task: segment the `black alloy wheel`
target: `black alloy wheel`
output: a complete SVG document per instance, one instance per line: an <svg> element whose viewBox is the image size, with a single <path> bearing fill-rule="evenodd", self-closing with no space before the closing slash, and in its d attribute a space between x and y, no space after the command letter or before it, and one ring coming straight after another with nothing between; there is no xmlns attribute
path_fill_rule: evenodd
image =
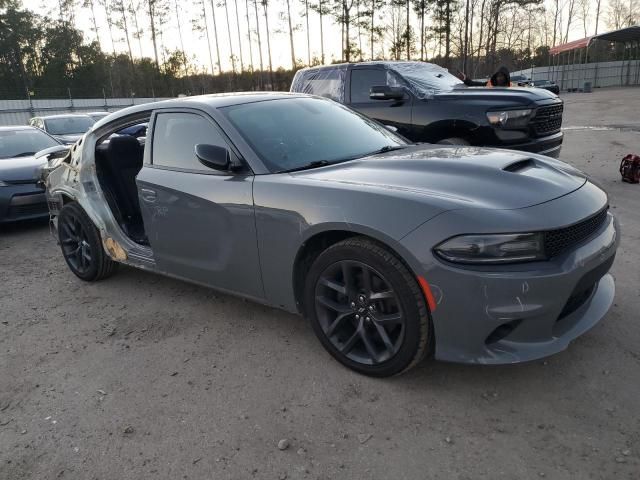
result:
<svg viewBox="0 0 640 480"><path fill-rule="evenodd" d="M76 202L65 204L58 217L58 238L64 258L71 271L82 280L89 281L99 280L110 276L115 270L117 263L107 256L103 249L100 236L98 231L86 213Z"/></svg>
<svg viewBox="0 0 640 480"><path fill-rule="evenodd" d="M384 277L371 266L358 261L342 260L327 267L321 274L316 287L316 308L318 319L324 333L337 350L351 360L362 364L371 365L379 364L392 358L399 351L405 332L405 319L395 292Z"/></svg>
<svg viewBox="0 0 640 480"><path fill-rule="evenodd" d="M74 215L66 215L60 223L60 242L64 257L74 271L81 275L86 275L92 262L91 247L88 241L87 234L82 225L78 217Z"/></svg>
<svg viewBox="0 0 640 480"><path fill-rule="evenodd" d="M401 373L416 365L432 349L431 322L425 298L414 276L400 259L383 245L364 237L352 237L331 246L319 255L311 267L306 278L304 302L305 312L323 346L339 361L350 368L364 374L382 377Z"/></svg>

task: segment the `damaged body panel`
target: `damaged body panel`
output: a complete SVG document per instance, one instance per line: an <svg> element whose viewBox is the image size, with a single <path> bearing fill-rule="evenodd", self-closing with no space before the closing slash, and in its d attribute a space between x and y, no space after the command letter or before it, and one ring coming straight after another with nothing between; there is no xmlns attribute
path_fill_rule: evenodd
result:
<svg viewBox="0 0 640 480"><path fill-rule="evenodd" d="M343 364L365 374L384 376L402 372L428 354L427 344L434 345L436 359L468 363L511 363L530 360L558 352L600 320L613 302L614 286L609 272L619 241L618 225L608 210L607 195L579 171L555 159L513 151L470 147L413 145L378 124L330 100L298 94L248 94L188 98L130 107L99 121L62 159L51 159L46 180L51 217L57 218L62 251L73 273L88 281L110 275L115 261L203 285L307 316L326 349ZM145 140L117 135L119 130L143 121L149 124Z"/></svg>

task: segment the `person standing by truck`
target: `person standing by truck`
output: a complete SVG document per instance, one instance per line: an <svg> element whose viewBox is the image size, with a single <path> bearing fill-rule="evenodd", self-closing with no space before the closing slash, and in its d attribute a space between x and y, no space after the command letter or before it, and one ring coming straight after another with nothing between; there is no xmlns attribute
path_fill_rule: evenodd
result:
<svg viewBox="0 0 640 480"><path fill-rule="evenodd" d="M488 82L480 81L475 81L467 77L464 73L460 72L459 76L464 83L468 86L472 86L497 87L511 87L512 85L510 77L510 72L505 66L501 66L491 77Z"/></svg>

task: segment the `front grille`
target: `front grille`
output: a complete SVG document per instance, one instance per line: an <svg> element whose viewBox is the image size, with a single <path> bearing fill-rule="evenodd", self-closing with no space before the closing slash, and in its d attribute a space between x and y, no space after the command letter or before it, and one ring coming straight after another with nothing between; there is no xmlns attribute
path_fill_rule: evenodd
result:
<svg viewBox="0 0 640 480"><path fill-rule="evenodd" d="M34 204L29 204L25 205L11 206L9 210L9 217L17 218L25 216L44 214L48 213L48 207L47 203L38 203Z"/></svg>
<svg viewBox="0 0 640 480"><path fill-rule="evenodd" d="M558 131L561 129L563 110L563 103L553 105L540 107L536 111L535 117L533 118L531 123L534 133L539 136L553 133Z"/></svg>
<svg viewBox="0 0 640 480"><path fill-rule="evenodd" d="M582 221L571 226L545 232L544 237L544 243L546 255L550 257L557 255L563 251L578 244L586 239L599 229L606 219L608 210L606 206L604 209L592 216Z"/></svg>

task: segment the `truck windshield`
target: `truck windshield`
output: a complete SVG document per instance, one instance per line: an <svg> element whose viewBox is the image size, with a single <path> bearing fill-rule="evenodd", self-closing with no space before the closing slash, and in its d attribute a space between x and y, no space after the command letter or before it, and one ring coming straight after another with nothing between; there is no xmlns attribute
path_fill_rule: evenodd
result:
<svg viewBox="0 0 640 480"><path fill-rule="evenodd" d="M448 91L465 86L463 82L443 68L432 64L416 62L395 62L388 67L402 76L408 83L414 94L420 98L424 98L433 94Z"/></svg>

